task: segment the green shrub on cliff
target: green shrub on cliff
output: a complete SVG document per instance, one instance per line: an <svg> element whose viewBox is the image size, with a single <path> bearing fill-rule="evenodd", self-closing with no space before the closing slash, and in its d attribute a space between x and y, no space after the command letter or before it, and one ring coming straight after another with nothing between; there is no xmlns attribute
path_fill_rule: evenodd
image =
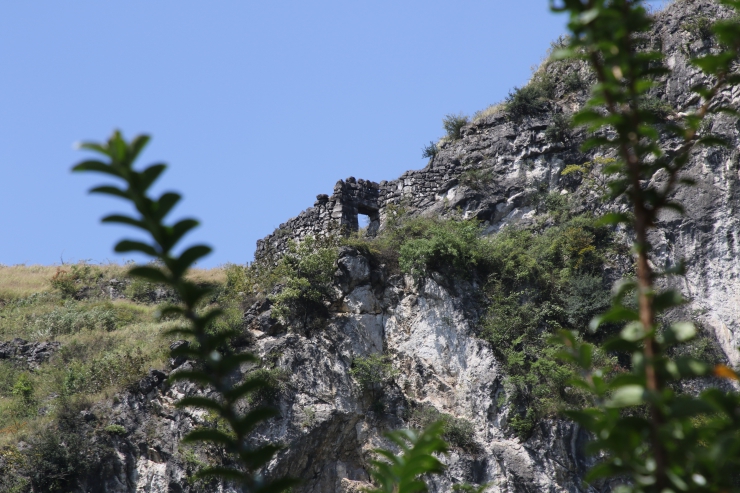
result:
<svg viewBox="0 0 740 493"><path fill-rule="evenodd" d="M461 139L461 131L463 127L469 123L469 118L460 112L459 114L449 114L444 117L443 122L443 127L446 133L446 138L452 141Z"/></svg>
<svg viewBox="0 0 740 493"><path fill-rule="evenodd" d="M515 87L507 96L505 102L507 111L512 118L516 120L529 116L533 116L543 112L548 108L549 100L553 99L555 88L555 82L553 78L545 72L537 72L527 85L519 88Z"/></svg>
<svg viewBox="0 0 740 493"><path fill-rule="evenodd" d="M398 375L398 370L394 368L389 358L382 354L371 354L365 357L358 357L353 360L352 365L349 372L363 391L370 392L376 405L378 403L382 389Z"/></svg>
<svg viewBox="0 0 740 493"><path fill-rule="evenodd" d="M486 242L482 263L488 270L488 282L485 289L488 309L482 324L481 336L489 342L506 375L507 393L515 411L511 418L512 430L525 437L539 418L556 413L563 404L579 402L580 397L570 389L568 382L573 375L572 368L557 362L558 349L549 343L549 336L564 328L583 331L588 321L610 305L610 292L603 274L608 257L621 258L624 254L615 242L609 229L598 225L593 218L578 216L540 232L524 229L506 228Z"/></svg>
<svg viewBox="0 0 740 493"><path fill-rule="evenodd" d="M313 237L308 237L299 243L291 242L287 252L281 259L276 269L279 282L283 284L283 288L277 293L269 296L273 304L273 316L287 320L293 318L300 319L305 329L308 325L309 319L314 314L323 312L325 308L323 303L331 299L334 273L336 269L337 249L333 244L323 243Z"/></svg>
<svg viewBox="0 0 740 493"><path fill-rule="evenodd" d="M410 221L401 227L397 234L402 232L404 240L400 243L399 254L399 264L401 271L419 277L425 274L430 270L451 269L455 272L465 274L474 266L478 259L477 247L479 240L480 227L476 221L436 220L419 218Z"/></svg>
<svg viewBox="0 0 740 493"><path fill-rule="evenodd" d="M442 438L447 441L450 445L468 452L473 452L477 451L477 446L474 439L475 432L473 423L463 418L459 418L439 411L434 407L430 405L421 405L413 409L409 418L409 422L414 426L421 429L427 428L436 422L441 422L443 426Z"/></svg>
<svg viewBox="0 0 740 493"><path fill-rule="evenodd" d="M653 37L653 19L640 0L589 1L567 0L552 3L552 10L569 14L569 45L555 57L588 61L599 82L592 90L591 98L574 117L574 122L585 127L591 134L582 149L615 154L617 160L605 169L611 199L628 199L631 213L613 212L601 219L604 224L625 226L633 232L635 275L616 284L610 308L589 323L591 332L616 325L622 328L605 342L604 349L626 355L627 368L615 374L595 357L595 345L583 341L577 331L561 331L559 341L563 344L562 359L579 369L572 383L582 391L586 402L567 411L566 415L591 433L589 448L599 459L586 476L586 482L604 481L620 492L661 493L680 491L724 492L738 490L740 459L740 395L711 386L700 393L675 392L685 383L698 378L714 376L738 381L740 376L730 368L688 355L670 354L696 338L698 330L691 322L664 323L686 300L675 287L680 281L657 281L685 274L683 265L658 267L650 257L652 232L667 210L681 215L684 207L676 201L678 184L690 185L683 175L698 147L722 145L722 139L702 134L702 121L712 114L723 113L738 117L737 107L723 96L740 82L737 66L740 59L740 24L732 20L697 23L695 28L683 26L702 38L713 32L723 49L692 59L694 104L686 113L665 123L668 110L650 99L649 91L672 72L662 55L643 42ZM740 0L719 0L726 7L740 13Z"/></svg>

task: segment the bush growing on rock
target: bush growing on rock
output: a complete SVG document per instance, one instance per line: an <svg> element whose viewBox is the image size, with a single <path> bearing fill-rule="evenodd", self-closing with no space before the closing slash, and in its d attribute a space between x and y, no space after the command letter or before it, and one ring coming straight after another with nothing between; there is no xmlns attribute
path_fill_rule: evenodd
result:
<svg viewBox="0 0 740 493"><path fill-rule="evenodd" d="M713 22L711 19L705 16L698 16L681 24L681 28L691 34L695 38L704 40L709 39L713 36L712 28Z"/></svg>
<svg viewBox="0 0 740 493"><path fill-rule="evenodd" d="M273 316L287 320L293 318L300 320L304 328L308 327L309 317L325 310L323 303L331 299L332 295L333 278L337 259L337 248L333 245L322 245L320 241L312 237L308 237L299 244L292 242L289 246L288 252L281 259L276 269L280 280L284 285L279 293L268 296L273 304Z"/></svg>
<svg viewBox="0 0 740 493"><path fill-rule="evenodd" d="M358 357L353 360L349 373L354 378L362 390L370 392L376 404L380 397L379 393L384 387L399 374L398 370L394 368L388 357L382 354L372 354L365 357Z"/></svg>
<svg viewBox="0 0 740 493"><path fill-rule="evenodd" d="M552 121L545 131L545 136L548 141L553 142L563 142L569 139L571 135L570 118L562 113L557 113L553 115Z"/></svg>
<svg viewBox="0 0 740 493"><path fill-rule="evenodd" d="M475 431L473 425L470 421L441 412L431 405L424 404L414 408L409 418L410 423L414 426L423 429L428 427L436 422L442 422L442 438L452 446L468 452L473 452L477 451L477 445L474 439Z"/></svg>
<svg viewBox="0 0 740 493"><path fill-rule="evenodd" d="M259 382L260 386L256 391L249 396L248 401L253 404L257 404L272 405L287 388L287 384L290 376L289 372L281 368L260 368L252 371L246 375L245 382Z"/></svg>
<svg viewBox="0 0 740 493"><path fill-rule="evenodd" d="M443 122L443 127L446 133L447 139L453 141L461 139L461 131L463 127L469 123L469 118L460 112L459 114L449 114L444 117Z"/></svg>
<svg viewBox="0 0 740 493"><path fill-rule="evenodd" d="M588 83L581 74L579 70L575 69L566 75L563 79L563 87L566 93L571 93L580 91L588 87Z"/></svg>
<svg viewBox="0 0 740 493"><path fill-rule="evenodd" d="M477 248L479 244L480 225L474 220L445 220L418 218L409 221L401 226L393 233L403 238L399 250L399 265L402 272L410 274L416 277L421 277L430 270L447 269L462 275L469 274L471 267L475 265L479 257Z"/></svg>
<svg viewBox="0 0 740 493"><path fill-rule="evenodd" d="M572 368L557 362L558 349L549 343L549 336L564 327L583 332L586 322L610 305L610 293L603 273L608 257L626 258L626 254L614 241L611 231L585 216L575 216L542 232L523 229L507 228L485 242L481 262L487 269L489 281L485 287L488 309L482 323L481 336L490 343L506 374L506 386L509 399L525 412L522 416L516 412L512 417L514 431L526 437L534 422L541 417L554 414L563 404L580 402L579 394L569 389L568 382L573 375ZM599 353L603 361L607 357Z"/></svg>
<svg viewBox="0 0 740 493"><path fill-rule="evenodd" d="M473 190L480 191L484 189L494 181L493 172L490 168L476 168L465 171L461 174L459 180L460 184Z"/></svg>
<svg viewBox="0 0 740 493"><path fill-rule="evenodd" d="M422 148L422 158L428 159L432 159L436 157L439 151L437 145L434 141L430 141L430 143Z"/></svg>
<svg viewBox="0 0 740 493"><path fill-rule="evenodd" d="M84 296L87 291L94 290L98 282L103 276L101 269L85 262L81 262L65 268L65 266L58 267L56 272L50 280L51 286L64 298L78 298Z"/></svg>
<svg viewBox="0 0 740 493"><path fill-rule="evenodd" d="M78 403L65 402L65 409L60 412L57 422L47 427L44 432L32 436L28 447L25 452L24 471L35 492L64 493L72 491L79 491L82 487L81 480L100 469L108 460L113 451L104 440L91 440L87 429L79 414L85 406Z"/></svg>
<svg viewBox="0 0 740 493"><path fill-rule="evenodd" d="M555 83L552 77L545 72L537 72L528 84L520 88L515 87L513 91L509 93L505 100L506 106L506 110L513 119L518 120L525 117L537 115L546 111L549 106L549 100L553 99L555 88Z"/></svg>

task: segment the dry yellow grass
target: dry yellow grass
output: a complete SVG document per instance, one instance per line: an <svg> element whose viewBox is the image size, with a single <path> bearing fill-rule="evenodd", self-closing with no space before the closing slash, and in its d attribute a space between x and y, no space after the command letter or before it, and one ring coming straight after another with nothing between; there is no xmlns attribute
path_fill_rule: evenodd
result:
<svg viewBox="0 0 740 493"><path fill-rule="evenodd" d="M8 266L0 264L0 299L14 299L26 297L36 293L49 291L51 287L49 280L54 276L58 269L69 270L70 265L18 265ZM222 266L210 269L191 269L187 277L194 282L199 282L217 284L223 283L227 280ZM101 269L106 277L110 278L124 276L128 267L113 263L95 265L95 267Z"/></svg>
<svg viewBox="0 0 740 493"><path fill-rule="evenodd" d="M79 300L65 299L52 288L50 280L61 269L71 273L74 265L0 265L0 341L20 337L27 340L54 340L61 343L62 349L33 373L19 367L11 373L7 362L0 364L0 456L7 446L12 448L27 436L42 434L52 422L61 400L48 398L53 395L67 395L71 402L102 402L111 399L129 384L143 377L150 368L166 368L168 364L169 346L173 338L164 332L180 325L181 321L157 321L156 314L161 306L124 299L111 300L97 289L90 298ZM92 265L93 282L105 285L110 278L124 279L130 266L111 263ZM225 268L219 267L210 269L192 269L187 278L198 283L220 284L226 281ZM10 391L21 374L29 379L34 398L30 405ZM95 317L69 332L55 333L50 327L79 322L87 314L96 314L108 321L113 316L114 326L102 326ZM102 384L95 380L94 387L66 387L69 375L76 375L74 382L83 382L109 368L106 374L110 381ZM46 415L38 415L37 410L43 402ZM25 299L36 293L47 293L42 296Z"/></svg>
<svg viewBox="0 0 740 493"><path fill-rule="evenodd" d="M472 120L476 122L500 112L505 109L505 104L501 103L496 103L498 104L493 104L484 109L479 111L475 113Z"/></svg>
<svg viewBox="0 0 740 493"><path fill-rule="evenodd" d="M214 267L216 268L206 269L196 268L190 269L187 275L188 279L194 282L199 282L213 284L221 284L226 282L226 275L223 267Z"/></svg>
<svg viewBox="0 0 740 493"><path fill-rule="evenodd" d="M28 296L32 294L47 291L50 289L49 279L55 274L58 266L29 265L31 266L22 265L8 266L0 265L0 299L5 298L18 298Z"/></svg>

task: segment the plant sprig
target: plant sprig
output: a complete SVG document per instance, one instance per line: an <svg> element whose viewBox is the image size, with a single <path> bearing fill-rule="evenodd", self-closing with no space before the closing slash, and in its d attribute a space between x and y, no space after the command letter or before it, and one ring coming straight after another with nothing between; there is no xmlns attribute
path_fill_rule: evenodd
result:
<svg viewBox="0 0 740 493"><path fill-rule="evenodd" d="M385 435L400 448L402 453L399 455L388 449L378 449L374 450L385 460L373 460L370 474L379 485L377 488L365 490L369 493L418 493L427 492L428 488L420 476L427 474L439 474L444 471L444 466L433 454L445 453L449 450L447 445L441 437L445 424L441 421L437 421L420 432L407 429L390 432Z"/></svg>
<svg viewBox="0 0 740 493"><path fill-rule="evenodd" d="M649 31L653 21L639 0L561 0L557 5L551 0L552 10L569 13L570 44L555 56L586 59L599 79L586 106L574 116L574 123L586 126L594 135L584 144L584 151L596 148L613 150L619 158L603 169L611 178L608 184L612 197L627 196L633 213L610 213L602 220L607 224L627 224L634 230L637 280L618 283L611 309L590 323L593 331L605 322L626 324L619 336L605 344L605 350L632 354L631 371L608 380L605 371L592 368L593 346L582 343L576 335L564 331L561 338L566 347L563 357L580 367L584 377L573 382L593 395L593 408L570 411L567 415L595 434L591 450L604 458L588 475L588 479L630 477L621 490L666 492L671 491L724 491L736 487L736 472L740 462L740 421L738 396L711 389L697 397L675 394L669 382L713 374L738 379L728 367L714 367L691 357L668 359L666 349L695 337L694 325L684 322L661 328L658 315L685 302L679 291L659 288L655 281L660 277L684 273L682 265L656 272L649 259L650 250L649 231L654 228L661 213L668 208L683 214L683 206L672 199L678 185L692 183L681 176L696 145L716 145L724 143L713 136L700 136L699 129L704 117L715 112L737 115L736 110L717 101L716 96L726 87L740 82L740 75L734 71L740 57L740 24L732 21L718 21L713 28L724 50L691 61L711 79L708 86L698 85L691 89L702 98L698 108L677 122L664 122L655 108L645 104L648 91L656 85L656 77L670 72L663 66L660 52L638 48L637 37ZM667 153L661 146L661 129L682 140L678 148ZM739 0L720 0L724 4L740 11ZM625 301L634 294L638 309Z"/></svg>
<svg viewBox="0 0 740 493"><path fill-rule="evenodd" d="M198 362L198 366L176 372L170 376L170 381L189 381L209 387L215 391L216 397L188 396L177 402L178 407L195 407L215 413L228 424L229 431L202 428L192 431L183 439L184 443L206 442L222 447L235 459L236 465L207 467L198 472L199 477L217 477L237 483L247 492L278 493L296 482L287 478L268 481L260 473L279 449L273 443L255 447L248 445L248 437L255 428L276 414L275 409L257 408L241 413L240 402L267 384L263 379L250 379L234 385L231 378L242 364L260 361L255 355L248 353L236 354L228 349L228 339L238 334L234 331L211 332L208 327L222 314L219 308L201 308L210 291L185 278L186 273L197 261L210 253L212 249L205 245L192 245L178 254L173 253L184 236L199 225L195 219L187 218L168 224L164 220L181 199L178 193L166 192L155 199L147 193L167 167L161 163L152 164L141 171L134 170L134 162L150 140L148 135L140 135L128 143L117 130L105 143L82 143L80 148L101 154L105 160L86 160L74 166L73 171L103 173L122 181L124 186L106 185L93 188L90 192L118 197L131 203L138 214L133 216L117 214L106 216L101 222L128 225L144 231L150 238L149 242L125 239L117 243L115 251L121 253L137 252L156 260L155 265L138 265L129 270L131 276L168 286L175 291L182 303L171 305L161 310L161 316L177 316L188 323L167 333L192 339L193 344L178 346L171 355L191 357Z"/></svg>

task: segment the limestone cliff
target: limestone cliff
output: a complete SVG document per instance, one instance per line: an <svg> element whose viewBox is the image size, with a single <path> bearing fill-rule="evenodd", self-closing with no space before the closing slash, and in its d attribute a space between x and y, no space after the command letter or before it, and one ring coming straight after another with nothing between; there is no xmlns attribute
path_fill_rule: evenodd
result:
<svg viewBox="0 0 740 493"><path fill-rule="evenodd" d="M249 349L291 375L275 400L282 414L254 436L286 445L270 467L270 474L295 476L303 481L295 492L355 492L369 480L367 470L372 448L384 445L383 431L409 425L410 407L425 404L472 424L473 444L455 448L443 461L449 466L442 476L427 479L432 492L450 492L454 483L492 483L493 491L586 491L581 480L590 463L582 448L588 436L571 423L553 419L540 420L527 440L518 439L508 427L503 373L490 347L476 335L481 309L476 301L477 281L450 278L434 273L421 281L388 271L356 248L341 248L335 276L336 295L321 331L282 326L270 317L270 302L257 303L245 315L245 328L253 341ZM358 213L370 216L370 236L381 230L396 205L418 215L476 217L485 224L487 234L494 234L507 224L528 225L538 220L537 193L550 192L573 195L579 212L599 213L623 205L599 202L597 195L560 173L568 163L583 163L596 157L579 152L583 131L555 132L559 115L571 113L586 101L591 76L585 66L575 63L555 63L539 68L555 79L554 97L546 111L517 120L501 109L464 126L460 140L441 142L438 153L423 170L405 172L399 179L377 183L351 178L338 182L332 195L319 195L315 204L257 244L257 260L269 260L281 256L290 240L356 229ZM687 260L688 274L679 287L693 300L685 313L708 327L733 365L740 364L740 282L738 208L740 201L739 127L732 117L716 116L705 129L730 139L732 147L696 150L686 173L699 184L677 192L688 213L684 216L665 214L653 236L656 248L653 262L662 265ZM111 439L114 450L97 477L90 477L84 491L127 492L162 492L232 491L220 484L187 481L196 461L179 446L179 439L191 428L210 419L201 413L175 410L174 403L184 395L199 392L193 385L166 385L165 373L154 371L133 391L122 394L113 402L96 404L88 416L91 423L104 418L125 427L126 433ZM703 76L688 63L689 57L718 49L709 38L689 28L698 17L719 18L730 15L709 0L682 0L656 14L656 27L643 42L663 50L672 72L657 87L652 97L669 107L667 120L696 106L699 99L688 90ZM399 374L382 391L382 411L373 406L373 399L356 385L348 372L355 358L385 351ZM740 89L726 90L720 97L737 105ZM570 76L585 82L574 91L566 81ZM192 363L177 361L168 372ZM671 149L674 143L666 139L664 148Z"/></svg>

